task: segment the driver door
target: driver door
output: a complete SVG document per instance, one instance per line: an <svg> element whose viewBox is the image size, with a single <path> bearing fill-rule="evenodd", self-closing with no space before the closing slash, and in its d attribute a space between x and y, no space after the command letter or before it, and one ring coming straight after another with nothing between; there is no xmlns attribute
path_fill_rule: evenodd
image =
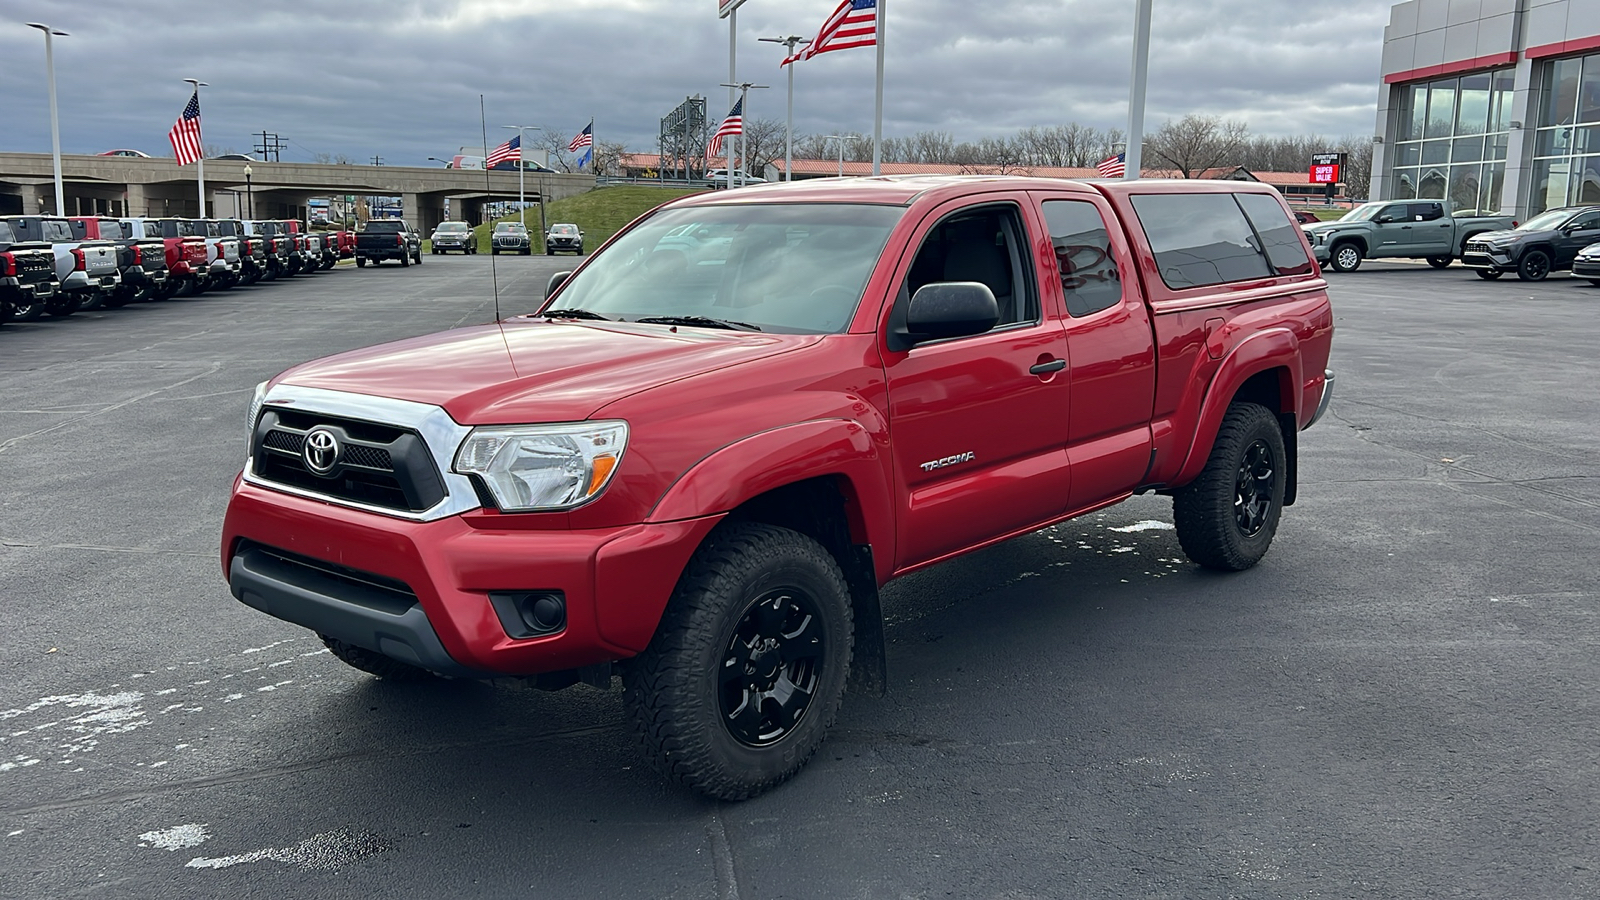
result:
<svg viewBox="0 0 1600 900"><path fill-rule="evenodd" d="M1374 240L1372 250L1368 255L1373 257L1402 255L1410 251L1412 227L1409 203L1400 202L1391 204L1382 209L1373 218Z"/></svg>
<svg viewBox="0 0 1600 900"><path fill-rule="evenodd" d="M1556 269L1569 269L1579 251L1590 245L1600 241L1600 210L1589 210L1579 214L1562 227L1553 241L1555 254L1552 266Z"/></svg>
<svg viewBox="0 0 1600 900"><path fill-rule="evenodd" d="M928 215L914 239L915 256L901 262L900 289L887 321L903 322L910 297L925 283L972 280L987 285L996 297L1001 316L995 328L981 334L920 343L907 350L895 350L884 337L882 353L887 382L900 520L896 545L896 569L903 570L1038 525L1064 513L1069 498L1067 338L1057 303L1041 301L1033 250L1043 232L1025 195L996 194L954 202Z"/></svg>

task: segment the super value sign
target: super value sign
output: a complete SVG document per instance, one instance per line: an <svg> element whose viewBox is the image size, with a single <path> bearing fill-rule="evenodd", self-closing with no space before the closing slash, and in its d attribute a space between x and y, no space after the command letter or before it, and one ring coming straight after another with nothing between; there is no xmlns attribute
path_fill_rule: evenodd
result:
<svg viewBox="0 0 1600 900"><path fill-rule="evenodd" d="M1340 177L1344 154L1331 153L1312 155L1309 173L1311 184L1336 184L1340 182Z"/></svg>

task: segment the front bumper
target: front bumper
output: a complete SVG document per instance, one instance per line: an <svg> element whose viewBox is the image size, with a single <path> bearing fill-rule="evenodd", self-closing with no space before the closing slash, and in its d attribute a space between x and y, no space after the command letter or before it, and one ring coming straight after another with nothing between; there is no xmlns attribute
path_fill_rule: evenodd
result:
<svg viewBox="0 0 1600 900"><path fill-rule="evenodd" d="M1600 278L1600 257L1587 257L1579 256L1573 262L1571 271L1574 276L1586 278Z"/></svg>
<svg viewBox="0 0 1600 900"><path fill-rule="evenodd" d="M236 599L274 616L398 660L448 674L472 676L527 675L571 669L635 655L647 646L678 578L696 548L720 517L582 531L530 529L527 518L476 511L429 522L402 520L281 493L236 479L225 520L221 548L222 568ZM511 638L488 599L491 591L562 591L566 601L565 629L543 637ZM328 575L325 568L357 573L355 577ZM285 556L311 562L299 566Z"/></svg>
<svg viewBox="0 0 1600 900"><path fill-rule="evenodd" d="M1470 268L1498 271L1516 269L1516 263L1508 250L1497 248L1468 248L1462 255L1460 260L1463 266Z"/></svg>

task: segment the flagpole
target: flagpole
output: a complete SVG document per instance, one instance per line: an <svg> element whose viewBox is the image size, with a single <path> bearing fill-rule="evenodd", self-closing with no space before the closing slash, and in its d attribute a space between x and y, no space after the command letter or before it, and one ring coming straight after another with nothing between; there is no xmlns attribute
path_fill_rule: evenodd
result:
<svg viewBox="0 0 1600 900"><path fill-rule="evenodd" d="M205 184L204 175L204 153L203 136L197 127L197 142L200 146L200 153L197 162L198 166L197 171L199 214L198 218L206 218ZM194 93L197 99L199 86L209 86L207 83L193 79L182 79L194 86Z"/></svg>
<svg viewBox="0 0 1600 900"><path fill-rule="evenodd" d="M729 13L729 81L730 85L737 85L736 56L737 6ZM729 187L733 186L734 171L734 143L730 141L727 148L726 171L726 182ZM732 108L737 88L730 86L728 106Z"/></svg>
<svg viewBox="0 0 1600 900"><path fill-rule="evenodd" d="M875 113L873 151L873 176L881 175L881 151L886 34L886 0L876 0L876 74Z"/></svg>
<svg viewBox="0 0 1600 900"><path fill-rule="evenodd" d="M1130 87L1128 136L1125 154L1125 180L1136 180L1141 176L1142 154L1142 141L1148 72L1152 0L1136 0L1136 11L1133 56L1133 68Z"/></svg>

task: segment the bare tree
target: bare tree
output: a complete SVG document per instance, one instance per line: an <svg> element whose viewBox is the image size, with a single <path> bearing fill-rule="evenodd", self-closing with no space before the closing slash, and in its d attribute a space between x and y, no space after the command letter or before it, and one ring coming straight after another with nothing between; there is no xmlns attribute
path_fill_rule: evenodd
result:
<svg viewBox="0 0 1600 900"><path fill-rule="evenodd" d="M591 166L593 174L619 175L624 174L623 167L624 158L629 155L629 151L624 143L596 140L593 145L593 158Z"/></svg>
<svg viewBox="0 0 1600 900"><path fill-rule="evenodd" d="M1346 166L1342 174L1346 195L1353 198L1369 198L1373 155L1373 146L1370 139L1363 136L1346 136L1337 144L1335 149L1347 154Z"/></svg>
<svg viewBox="0 0 1600 900"><path fill-rule="evenodd" d="M1230 120L1225 121L1215 116L1199 116L1190 114L1175 122L1169 120L1157 131L1145 139L1144 148L1154 160L1160 160L1180 172L1185 179L1226 162L1237 162L1248 131L1244 122Z"/></svg>
<svg viewBox="0 0 1600 900"><path fill-rule="evenodd" d="M575 157L567 150L569 138L565 137L565 130L554 126L542 125L539 131L533 132L532 139L528 143L528 148L546 151L547 163L550 167L563 172L574 172Z"/></svg>
<svg viewBox="0 0 1600 900"><path fill-rule="evenodd" d="M732 140L732 148L736 156L743 150L741 166L748 174L760 176L769 162L782 157L785 145L785 122L773 119L746 119L743 123L744 134L741 139L736 137L724 138L725 145Z"/></svg>

